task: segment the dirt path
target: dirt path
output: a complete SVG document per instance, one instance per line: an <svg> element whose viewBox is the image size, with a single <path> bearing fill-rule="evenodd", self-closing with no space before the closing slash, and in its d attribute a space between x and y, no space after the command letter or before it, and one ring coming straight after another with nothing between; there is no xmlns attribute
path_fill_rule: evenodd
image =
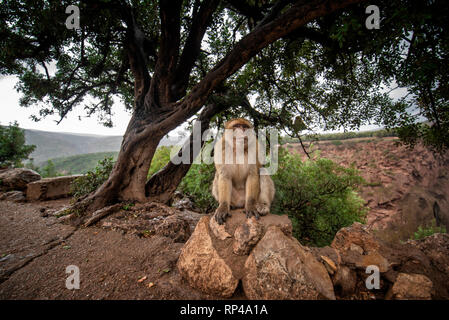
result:
<svg viewBox="0 0 449 320"><path fill-rule="evenodd" d="M182 279L176 270L176 260L184 243L174 243L172 239L155 235L150 238L142 238L112 230L107 230L97 227L84 228L76 230L72 227L60 224L52 215L46 216L46 212L63 207L69 200L64 200L30 203L17 203L6 201L0 201L0 299L214 299L190 288ZM80 290L68 290L65 285L68 275L65 268L70 265L77 265L80 271Z"/></svg>

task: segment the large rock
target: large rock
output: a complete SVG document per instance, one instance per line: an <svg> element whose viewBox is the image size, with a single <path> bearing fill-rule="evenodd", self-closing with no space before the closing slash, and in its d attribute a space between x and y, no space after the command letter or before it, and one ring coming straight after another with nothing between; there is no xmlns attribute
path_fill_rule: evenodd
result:
<svg viewBox="0 0 449 320"><path fill-rule="evenodd" d="M203 217L191 237L182 250L178 265L182 275L194 287L208 293L223 297L231 297L241 280L245 296L250 299L405 299L449 299L449 234L435 234L424 239L393 244L382 241L364 225L357 223L342 229L337 233L331 246L321 248L305 247L292 237L291 221L285 216L268 215L257 220L253 218L247 219L242 212L233 212L224 225L216 225L213 218ZM367 266L378 266L379 274L379 288L367 288L366 281L373 271L367 272Z"/></svg>
<svg viewBox="0 0 449 320"><path fill-rule="evenodd" d="M24 193L21 191L11 191L1 194L0 195L0 200L7 200L17 202L24 202L26 199Z"/></svg>
<svg viewBox="0 0 449 320"><path fill-rule="evenodd" d="M40 180L41 176L36 172L30 169L22 168L13 168L7 169L0 170L0 190L6 191L15 190L20 190L22 191L27 189L27 184L34 181Z"/></svg>
<svg viewBox="0 0 449 320"><path fill-rule="evenodd" d="M432 296L432 292L433 286L432 281L427 277L423 275L419 274L412 274L400 273L397 278L393 286L387 294L386 299L407 300L430 300Z"/></svg>
<svg viewBox="0 0 449 320"><path fill-rule="evenodd" d="M72 176L64 176L52 178L45 178L38 181L32 182L28 184L26 196L28 201L45 200L54 199L66 197L70 195L71 187L71 183L77 178L82 175L74 175Z"/></svg>
<svg viewBox="0 0 449 320"><path fill-rule="evenodd" d="M366 226L355 222L352 226L341 229L336 235L330 247L318 248L312 248L315 257L326 267L333 282L335 291L338 298L358 299L418 299L431 297L435 299L449 299L449 234L435 234L420 240L416 240L395 244L387 243L378 238L373 232L368 231ZM377 266L380 273L379 289L373 290L368 289L365 282L369 274L365 272L370 265ZM421 283L423 291L412 291L419 287L416 283ZM411 288L410 294L404 294L404 288ZM431 283L431 289L427 282L421 277L426 277ZM335 270L329 266L329 261L336 266ZM418 277L416 274L423 275Z"/></svg>
<svg viewBox="0 0 449 320"><path fill-rule="evenodd" d="M183 248L179 257L177 265L180 273L188 281L191 286L205 292L218 295L224 297L230 297L234 293L239 281L233 274L232 270L214 248L213 242L209 228L209 217L203 217L198 223L194 232Z"/></svg>
<svg viewBox="0 0 449 320"><path fill-rule="evenodd" d="M287 236L278 228L274 226L268 228L264 236L256 246L249 256L245 264L246 274L243 280L243 288L248 298L253 299L335 299L333 287L331 280L324 266L317 261L309 250L301 245L296 239Z"/></svg>
<svg viewBox="0 0 449 320"><path fill-rule="evenodd" d="M247 297L251 299L308 299L325 298L334 299L332 284L326 270L298 241L291 237L292 231L292 225L287 216L267 215L258 220L254 218L246 219L244 212L233 212L224 225L218 225L213 218L208 216L201 219L192 235L182 250L178 263L178 268L181 274L189 283L193 287L207 293L225 297L231 297L242 279ZM265 269L278 261L284 261L275 268ZM268 276L259 278L261 272L265 272ZM272 257L272 259L262 260L266 257ZM289 270L286 275L284 268ZM280 287L282 292L278 293Z"/></svg>

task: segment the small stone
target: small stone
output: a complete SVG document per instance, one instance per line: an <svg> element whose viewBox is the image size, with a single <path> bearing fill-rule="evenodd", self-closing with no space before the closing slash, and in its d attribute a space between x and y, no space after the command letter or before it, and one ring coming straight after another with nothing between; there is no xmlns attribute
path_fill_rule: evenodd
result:
<svg viewBox="0 0 449 320"><path fill-rule="evenodd" d="M337 271L337 267L333 261L329 258L325 256L320 256L323 261L324 264L328 272L332 275Z"/></svg>
<svg viewBox="0 0 449 320"><path fill-rule="evenodd" d="M339 287L341 290L340 295L344 297L344 296L348 296L354 293L355 291L357 281L357 277L355 273L350 269L346 266L340 266L335 274L333 278L333 283L335 287Z"/></svg>

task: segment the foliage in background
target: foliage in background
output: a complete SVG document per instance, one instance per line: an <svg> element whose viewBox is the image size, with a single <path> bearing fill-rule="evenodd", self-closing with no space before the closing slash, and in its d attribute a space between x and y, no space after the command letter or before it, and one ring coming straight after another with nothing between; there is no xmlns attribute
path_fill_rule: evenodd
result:
<svg viewBox="0 0 449 320"><path fill-rule="evenodd" d="M390 130L380 129L382 130L369 131L365 131L353 132L355 131L348 132L326 133L311 135L306 135L302 137L302 141L312 141L335 140L343 140L357 138L376 137L380 138L387 137L393 137L397 136L396 131ZM287 136L283 138L283 142L288 143L299 143L299 140L296 138L292 138Z"/></svg>
<svg viewBox="0 0 449 320"><path fill-rule="evenodd" d="M446 229L445 226L436 226L436 222L434 218L430 225L424 226L419 226L417 231L415 232L414 233L414 238L415 240L419 240L432 235L436 233L446 233Z"/></svg>
<svg viewBox="0 0 449 320"><path fill-rule="evenodd" d="M293 224L293 234L303 244L318 246L324 246L330 244L338 230L351 224L356 221L363 222L366 212L363 200L354 192L363 182L356 169L343 167L328 159L320 158L312 160L302 161L300 155L288 153L285 149L279 148L279 167L277 172L273 177L276 188L275 200L272 206L272 213L279 214L288 214Z"/></svg>
<svg viewBox="0 0 449 320"><path fill-rule="evenodd" d="M18 167L22 166L22 160L29 159L29 155L34 151L35 147L34 145L25 145L25 141L24 130L20 129L17 122L15 122L6 127L0 125L0 167L4 167L13 166Z"/></svg>
<svg viewBox="0 0 449 320"><path fill-rule="evenodd" d="M78 174L85 174L90 170L94 170L97 165L99 161L105 158L112 158L114 162L117 158L118 152L99 152L97 153L90 153L58 158L51 159L57 172L65 175Z"/></svg>
<svg viewBox="0 0 449 320"><path fill-rule="evenodd" d="M178 188L181 192L188 195L190 199L194 202L195 206L204 212L209 212L213 210L217 207L217 201L212 197L211 188L215 172L214 164L209 164L201 163L199 164L193 164L186 175L181 182Z"/></svg>
<svg viewBox="0 0 449 320"><path fill-rule="evenodd" d="M159 147L158 147L153 157L149 170L148 174L148 178L161 169L170 161L170 155L171 151L174 146L166 147L168 146L161 146Z"/></svg>
<svg viewBox="0 0 449 320"><path fill-rule="evenodd" d="M109 157L99 161L97 166L94 170L88 171L85 175L74 180L71 186L71 192L74 198L77 199L94 191L106 181L110 174L112 170L114 163L113 158Z"/></svg>
<svg viewBox="0 0 449 320"><path fill-rule="evenodd" d="M37 170L43 178L60 176L64 175L58 172L57 171L54 164L52 160L48 160L46 165L44 167L40 168Z"/></svg>

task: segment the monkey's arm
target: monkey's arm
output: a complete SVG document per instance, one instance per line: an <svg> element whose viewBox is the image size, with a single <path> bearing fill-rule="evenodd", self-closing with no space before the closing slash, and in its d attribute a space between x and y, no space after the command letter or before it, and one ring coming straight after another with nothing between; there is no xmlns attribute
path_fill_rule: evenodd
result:
<svg viewBox="0 0 449 320"><path fill-rule="evenodd" d="M245 207L246 216L249 218L253 215L258 219L260 217L258 212L256 206L257 201L260 190L259 177L257 167L254 167L255 170L251 170L251 171L247 178L246 183Z"/></svg>
<svg viewBox="0 0 449 320"><path fill-rule="evenodd" d="M219 174L218 179L218 197L219 207L216 209L215 216L216 221L220 224L223 224L225 221L227 216L229 216L231 198L232 190L232 179L226 175L222 174Z"/></svg>

